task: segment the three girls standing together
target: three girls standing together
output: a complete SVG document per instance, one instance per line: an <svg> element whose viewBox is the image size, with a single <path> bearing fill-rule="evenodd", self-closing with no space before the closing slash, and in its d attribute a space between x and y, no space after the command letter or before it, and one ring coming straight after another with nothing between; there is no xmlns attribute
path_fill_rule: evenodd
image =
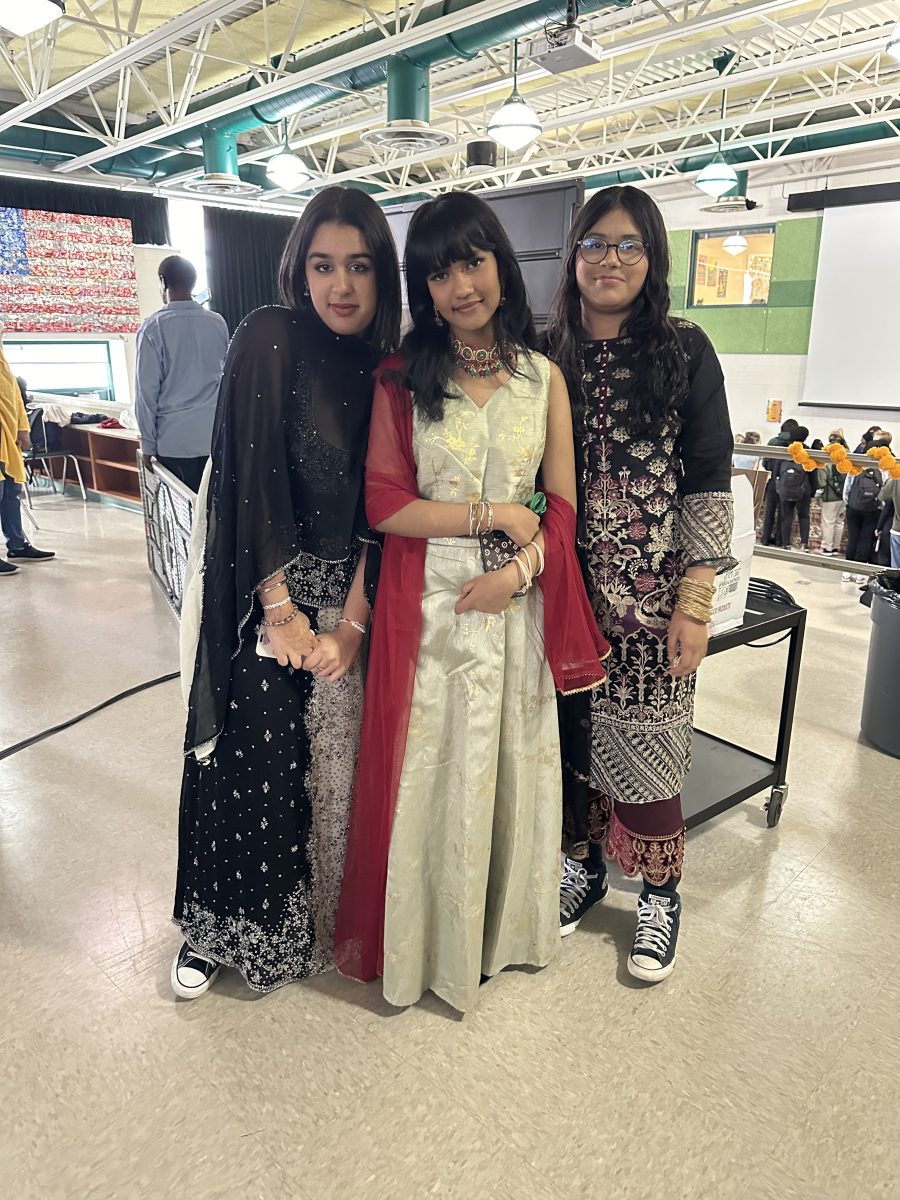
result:
<svg viewBox="0 0 900 1200"><path fill-rule="evenodd" d="M235 334L225 366L211 460L198 507L198 621L182 621L189 699L175 914L186 941L172 966L172 988L184 998L203 994L222 965L238 969L252 988L262 992L331 967L362 981L381 976L387 1001L410 1006L429 988L461 1012L475 1006L480 982L512 964L546 965L585 913L608 891L605 858L644 880L628 969L642 980L661 981L675 966L684 837L679 795L690 757L694 674L705 653L715 573L731 565L731 437L721 369L702 331L669 317L668 244L660 212L642 192L625 186L597 193L577 216L541 354L515 252L491 208L472 194L450 193L419 207L409 228L405 266L412 326L400 342L400 276L387 222L377 205L357 190L327 189L306 208L285 250L280 282L284 305L252 313ZM372 613L364 698L358 657Z"/></svg>

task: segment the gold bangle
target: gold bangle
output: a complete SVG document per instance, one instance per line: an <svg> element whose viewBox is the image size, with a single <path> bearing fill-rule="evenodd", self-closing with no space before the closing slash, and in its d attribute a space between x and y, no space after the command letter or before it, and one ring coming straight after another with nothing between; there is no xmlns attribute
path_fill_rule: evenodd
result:
<svg viewBox="0 0 900 1200"><path fill-rule="evenodd" d="M701 608L698 606L686 604L680 601L676 605L676 610L692 619L704 624L709 624L712 615L711 608Z"/></svg>

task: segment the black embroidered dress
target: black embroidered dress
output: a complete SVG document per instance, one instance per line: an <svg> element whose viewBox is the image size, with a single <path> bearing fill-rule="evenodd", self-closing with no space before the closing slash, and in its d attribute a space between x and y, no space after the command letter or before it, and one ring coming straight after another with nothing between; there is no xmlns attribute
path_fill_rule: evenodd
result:
<svg viewBox="0 0 900 1200"><path fill-rule="evenodd" d="M689 565L710 565L721 571L732 566L731 432L721 367L707 336L690 322L675 322L688 362L690 389L676 419L634 439L628 430L629 391L641 366L641 345L629 337L583 343L583 414L575 429L580 498L579 540L589 592L600 629L612 645L605 682L591 696L591 769L587 803L566 803L564 836L567 850L574 858L586 858L590 842L601 842L629 875L639 871L654 885L680 874L684 846L679 793L690 764L695 676L671 678L665 640L680 580ZM566 788L570 796L586 793L577 786ZM658 805L642 815L634 806Z"/></svg>
<svg viewBox="0 0 900 1200"><path fill-rule="evenodd" d="M372 395L373 353L361 340L334 335L317 317L273 307L253 313L237 330L226 361L214 435L204 558L202 617L189 707L181 804L178 873L174 918L192 948L240 971L253 989L264 992L331 967L334 919L339 894L361 716L362 690L358 665L335 685L257 654L257 627L262 615L255 589L260 583L284 570L291 596L317 631L335 630L368 533L362 514L362 479Z"/></svg>

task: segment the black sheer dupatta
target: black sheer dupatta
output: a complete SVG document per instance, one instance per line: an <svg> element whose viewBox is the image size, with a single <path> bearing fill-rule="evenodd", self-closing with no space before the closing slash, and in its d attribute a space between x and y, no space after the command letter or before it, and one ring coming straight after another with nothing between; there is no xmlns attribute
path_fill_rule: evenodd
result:
<svg viewBox="0 0 900 1200"><path fill-rule="evenodd" d="M232 661L240 650L257 603L255 592L261 583L305 559L351 574L361 537L358 522L363 463L371 407L373 350L359 339L332 334L317 317L270 306L250 314L235 333L225 362L212 443L212 463L207 499L207 533L203 560L201 618L188 710L185 752L190 753L213 744L225 725Z"/></svg>

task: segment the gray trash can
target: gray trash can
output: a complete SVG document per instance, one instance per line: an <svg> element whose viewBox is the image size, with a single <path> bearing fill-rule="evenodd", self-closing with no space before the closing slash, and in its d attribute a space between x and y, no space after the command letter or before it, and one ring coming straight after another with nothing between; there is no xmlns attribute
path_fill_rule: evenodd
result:
<svg viewBox="0 0 900 1200"><path fill-rule="evenodd" d="M866 738L882 751L900 758L900 570L887 570L873 577L870 582L872 627L861 720L861 731Z"/></svg>

